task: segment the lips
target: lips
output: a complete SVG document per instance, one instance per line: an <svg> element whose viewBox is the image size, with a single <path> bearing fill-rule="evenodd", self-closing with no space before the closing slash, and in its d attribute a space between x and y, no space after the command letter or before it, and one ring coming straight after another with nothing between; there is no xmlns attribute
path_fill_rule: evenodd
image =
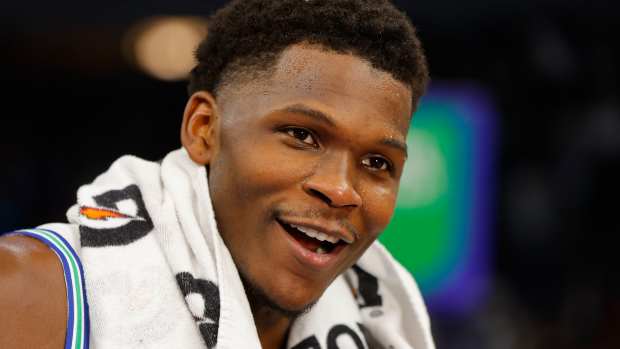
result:
<svg viewBox="0 0 620 349"><path fill-rule="evenodd" d="M336 244L341 240L334 236L329 235L320 231L304 226L300 225L290 224L289 227L299 232L304 234L308 237L321 241L321 242L326 241L332 244Z"/></svg>
<svg viewBox="0 0 620 349"><path fill-rule="evenodd" d="M298 223L292 223L282 219L275 219L283 229L287 236L292 248L299 260L310 267L319 268L323 268L328 267L348 244L345 240L341 239L326 231L322 231L312 227Z"/></svg>

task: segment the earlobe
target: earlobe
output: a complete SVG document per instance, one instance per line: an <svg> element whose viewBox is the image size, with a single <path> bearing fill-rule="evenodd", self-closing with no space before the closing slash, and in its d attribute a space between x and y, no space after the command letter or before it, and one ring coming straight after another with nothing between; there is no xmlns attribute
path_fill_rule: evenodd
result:
<svg viewBox="0 0 620 349"><path fill-rule="evenodd" d="M181 129L181 140L182 144L194 162L201 165L207 165L211 162L218 150L218 139L219 117L215 100L211 94L205 91L199 91L192 95L188 101L184 112L183 121Z"/></svg>

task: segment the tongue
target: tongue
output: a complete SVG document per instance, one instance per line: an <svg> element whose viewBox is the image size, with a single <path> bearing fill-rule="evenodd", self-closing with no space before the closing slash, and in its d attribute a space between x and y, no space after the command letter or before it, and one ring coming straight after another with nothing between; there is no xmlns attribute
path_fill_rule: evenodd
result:
<svg viewBox="0 0 620 349"><path fill-rule="evenodd" d="M291 234L298 242L307 249L308 249L314 252L321 244L319 240L312 238L300 232L296 231L292 231Z"/></svg>

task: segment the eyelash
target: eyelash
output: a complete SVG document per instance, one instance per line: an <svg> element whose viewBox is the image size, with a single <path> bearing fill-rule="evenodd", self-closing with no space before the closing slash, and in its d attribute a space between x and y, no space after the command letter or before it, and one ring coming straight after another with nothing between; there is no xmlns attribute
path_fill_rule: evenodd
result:
<svg viewBox="0 0 620 349"><path fill-rule="evenodd" d="M318 143L316 139L316 138L312 132L306 129L297 127L287 127L282 130L290 136L305 144L306 145L314 147L318 147ZM312 140L312 143L305 142L305 141L309 136ZM300 135L299 136L299 132L301 132L304 134ZM295 136L296 131L298 134L296 135Z"/></svg>
<svg viewBox="0 0 620 349"><path fill-rule="evenodd" d="M304 128L296 127L286 127L281 130L305 145L313 147L318 149L318 143L315 136L312 131L308 130ZM361 163L364 166L371 169L373 171L382 171L393 172L393 166L391 162L383 157L378 155L371 155L371 156L364 158ZM379 168L373 167L371 161L377 159L383 162L383 163ZM309 136L312 140L313 143L304 142Z"/></svg>
<svg viewBox="0 0 620 349"><path fill-rule="evenodd" d="M374 171L385 171L392 172L393 170L393 166L390 161L380 156L375 155L364 158L362 161L362 165L363 165L369 168ZM376 160L377 159L383 162L383 163L379 168L375 167L372 166L372 160Z"/></svg>

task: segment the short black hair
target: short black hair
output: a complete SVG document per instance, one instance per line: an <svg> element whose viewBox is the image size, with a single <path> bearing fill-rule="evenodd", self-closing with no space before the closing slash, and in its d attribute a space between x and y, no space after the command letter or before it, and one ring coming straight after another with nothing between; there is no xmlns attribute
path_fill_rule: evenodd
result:
<svg viewBox="0 0 620 349"><path fill-rule="evenodd" d="M188 90L190 95L203 89L217 95L218 89L227 83L230 76L242 71L252 73L267 71L275 65L280 54L289 46L300 43L316 44L339 53L351 53L370 62L373 67L387 72L411 88L414 108L425 91L429 79L426 58L414 28L407 16L396 8L389 0L234 0L218 11L209 19L209 29L207 37L198 47L195 54L198 64L191 72Z"/></svg>

